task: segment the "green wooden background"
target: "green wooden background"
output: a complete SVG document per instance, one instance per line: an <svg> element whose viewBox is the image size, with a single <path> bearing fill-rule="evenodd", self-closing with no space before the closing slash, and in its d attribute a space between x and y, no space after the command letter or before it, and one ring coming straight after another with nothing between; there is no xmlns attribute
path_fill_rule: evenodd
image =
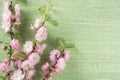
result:
<svg viewBox="0 0 120 80"><path fill-rule="evenodd" d="M120 0L51 0L55 5L54 9L56 12L56 14L52 13L50 14L53 14L53 18L57 20L59 22L59 26L57 27L52 27L52 25L50 25L46 24L46 28L47 27L49 31L49 35L47 43L48 43L48 47L44 54L40 65L37 65L38 71L41 64L46 61L48 57L46 57L50 54L48 52L53 48L55 48L55 39L56 37L60 37L64 38L67 42L75 44L76 48L78 49L71 49L70 52L70 60L67 64L65 71L62 71L60 75L54 77L54 80L120 80ZM21 27L17 32L22 32L18 38L19 40L23 42L27 40L31 39L32 34L30 30L27 30L30 28L30 24L33 23L36 18L41 16L39 15L38 9L42 4L46 3L46 0L28 0L27 3L21 2L20 3L22 7L22 23ZM0 40L8 41L8 35L2 34L4 33L2 29L0 29ZM0 49L0 61L1 61L6 57L5 52ZM3 11L3 0L0 0L0 16ZM40 76L37 73L34 79L35 80L40 80ZM1 17L0 17L0 21L1 21Z"/></svg>

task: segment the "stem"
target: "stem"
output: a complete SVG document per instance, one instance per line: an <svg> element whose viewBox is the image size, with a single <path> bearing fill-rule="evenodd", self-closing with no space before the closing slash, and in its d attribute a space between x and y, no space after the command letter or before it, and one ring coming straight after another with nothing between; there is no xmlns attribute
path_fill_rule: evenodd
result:
<svg viewBox="0 0 120 80"><path fill-rule="evenodd" d="M41 26L43 26L45 24L46 20L48 14L46 14L43 21Z"/></svg>
<svg viewBox="0 0 120 80"><path fill-rule="evenodd" d="M10 44L9 47L10 48L9 51L9 56L10 54L9 59L10 59L9 64L10 65L12 53L12 48ZM13 39L13 35L12 28L11 26L11 31L9 32L11 40Z"/></svg>
<svg viewBox="0 0 120 80"><path fill-rule="evenodd" d="M43 22L41 26L43 26L47 20L48 13L52 10L51 9L52 5L50 0L49 0L49 4L50 4L48 11L48 12L44 17Z"/></svg>
<svg viewBox="0 0 120 80"><path fill-rule="evenodd" d="M12 53L12 48L10 44L9 46L9 53L8 51L9 57L9 67L11 65L11 61ZM11 40L10 41L14 38L13 37L12 26L11 29L9 33L10 37ZM8 76L9 78L10 73L8 73L7 72L6 77Z"/></svg>

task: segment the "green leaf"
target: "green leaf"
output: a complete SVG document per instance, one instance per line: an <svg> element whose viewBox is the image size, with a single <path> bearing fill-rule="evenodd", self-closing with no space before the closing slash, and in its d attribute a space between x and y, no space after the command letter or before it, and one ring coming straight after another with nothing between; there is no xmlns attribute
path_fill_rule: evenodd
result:
<svg viewBox="0 0 120 80"><path fill-rule="evenodd" d="M66 44L66 48L75 48L75 45L71 44Z"/></svg>
<svg viewBox="0 0 120 80"><path fill-rule="evenodd" d="M10 73L13 73L14 71L15 70L10 70L9 74Z"/></svg>
<svg viewBox="0 0 120 80"><path fill-rule="evenodd" d="M59 44L58 48L61 49L70 48L74 48L76 47L72 44L69 44L64 40L61 38L57 38L58 44Z"/></svg>
<svg viewBox="0 0 120 80"><path fill-rule="evenodd" d="M34 38L33 37L32 42L35 46L36 42Z"/></svg>
<svg viewBox="0 0 120 80"><path fill-rule="evenodd" d="M50 67L50 70L54 71L55 69L56 68Z"/></svg>
<svg viewBox="0 0 120 80"><path fill-rule="evenodd" d="M58 25L57 21L53 20L51 16L49 15L47 15L47 19L46 20L51 24L56 27L57 25L58 27Z"/></svg>
<svg viewBox="0 0 120 80"><path fill-rule="evenodd" d="M16 56L16 52L15 51L12 55L12 58L15 54Z"/></svg>
<svg viewBox="0 0 120 80"><path fill-rule="evenodd" d="M59 38L57 38L58 44L59 42L60 47L65 48L65 41L63 39Z"/></svg>
<svg viewBox="0 0 120 80"><path fill-rule="evenodd" d="M49 10L49 7L46 5L43 6L38 9L40 12L42 16L43 17L48 14Z"/></svg>
<svg viewBox="0 0 120 80"><path fill-rule="evenodd" d="M20 25L22 23L19 21L14 22L15 25Z"/></svg>
<svg viewBox="0 0 120 80"><path fill-rule="evenodd" d="M26 60L27 58L27 56L23 53L19 53L18 56L19 59L22 60Z"/></svg>
<svg viewBox="0 0 120 80"><path fill-rule="evenodd" d="M57 21L50 19L46 21L50 22L49 23L56 27L57 25L58 27L58 25Z"/></svg>

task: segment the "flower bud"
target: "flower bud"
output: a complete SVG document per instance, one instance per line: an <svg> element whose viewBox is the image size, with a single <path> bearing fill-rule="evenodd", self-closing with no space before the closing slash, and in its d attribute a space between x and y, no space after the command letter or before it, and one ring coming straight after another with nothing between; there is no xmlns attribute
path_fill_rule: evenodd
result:
<svg viewBox="0 0 120 80"><path fill-rule="evenodd" d="M2 50L6 50L7 48L8 47L4 45L3 47L2 45Z"/></svg>

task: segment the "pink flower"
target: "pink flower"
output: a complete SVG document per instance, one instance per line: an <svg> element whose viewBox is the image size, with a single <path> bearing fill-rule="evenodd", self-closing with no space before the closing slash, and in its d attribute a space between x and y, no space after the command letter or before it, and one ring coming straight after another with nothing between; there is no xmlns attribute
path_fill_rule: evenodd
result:
<svg viewBox="0 0 120 80"><path fill-rule="evenodd" d="M58 50L52 50L50 53L50 57L51 65L54 65L59 57L60 57L60 51Z"/></svg>
<svg viewBox="0 0 120 80"><path fill-rule="evenodd" d="M12 63L13 65L19 67L17 68L21 68L22 62L21 60L17 60L13 62L12 60Z"/></svg>
<svg viewBox="0 0 120 80"><path fill-rule="evenodd" d="M4 9L9 9L10 5L11 4L7 1L5 1L4 4L5 8L4 6Z"/></svg>
<svg viewBox="0 0 120 80"><path fill-rule="evenodd" d="M34 63L30 60L27 60L23 61L23 62L21 66L22 69L28 71L26 70L33 69L34 69Z"/></svg>
<svg viewBox="0 0 120 80"><path fill-rule="evenodd" d="M15 7L15 17L16 21L20 21L20 17L21 13L20 5L19 4L15 5L14 9Z"/></svg>
<svg viewBox="0 0 120 80"><path fill-rule="evenodd" d="M10 3L9 2L5 2L5 8L3 12L2 19L3 20L2 23L2 27L5 31L6 32L10 32L11 24L12 13L11 12L9 9Z"/></svg>
<svg viewBox="0 0 120 80"><path fill-rule="evenodd" d="M34 64L35 66L38 62L39 64L40 58L40 57L38 53L33 53L29 55L28 59L31 60Z"/></svg>
<svg viewBox="0 0 120 80"><path fill-rule="evenodd" d="M44 75L49 74L49 69L50 65L47 61L41 68L43 72Z"/></svg>
<svg viewBox="0 0 120 80"><path fill-rule="evenodd" d="M64 70L65 66L65 60L62 58L61 58L57 60L57 64L55 66L55 70L56 68L55 72L56 74L60 74L58 73L62 70Z"/></svg>
<svg viewBox="0 0 120 80"><path fill-rule="evenodd" d="M39 42L41 42L47 39L47 37L48 33L46 28L42 27L38 29L35 35L35 39Z"/></svg>
<svg viewBox="0 0 120 80"><path fill-rule="evenodd" d="M43 45L36 46L34 50L34 52L39 54L40 56L42 54L47 45L45 44L41 44Z"/></svg>
<svg viewBox="0 0 120 80"><path fill-rule="evenodd" d="M69 60L69 52L66 50L64 50L63 55L64 53L64 58L66 62Z"/></svg>
<svg viewBox="0 0 120 80"><path fill-rule="evenodd" d="M26 41L24 45L23 46L23 50L26 55L28 55L32 52L33 48L33 43L30 41Z"/></svg>
<svg viewBox="0 0 120 80"><path fill-rule="evenodd" d="M20 50L20 45L18 41L19 40L13 39L11 42L11 46L14 50L15 49L16 52L19 52Z"/></svg>
<svg viewBox="0 0 120 80"><path fill-rule="evenodd" d="M10 70L9 62L8 59L5 59L4 62L0 63L0 70L6 73L8 73Z"/></svg>
<svg viewBox="0 0 120 80"><path fill-rule="evenodd" d="M36 70L28 70L26 74L26 78L29 80L33 79L32 78L35 74Z"/></svg>
<svg viewBox="0 0 120 80"><path fill-rule="evenodd" d="M36 18L35 25L33 25L37 28L39 28L41 24L41 20L38 18L37 20Z"/></svg>
<svg viewBox="0 0 120 80"><path fill-rule="evenodd" d="M23 71L19 69L15 71L14 71L12 75L10 76L11 80L24 80L25 75L21 72Z"/></svg>
<svg viewBox="0 0 120 80"><path fill-rule="evenodd" d="M41 22L42 22L39 18L37 19L36 20L34 26L31 27L32 30L36 30L41 26Z"/></svg>

